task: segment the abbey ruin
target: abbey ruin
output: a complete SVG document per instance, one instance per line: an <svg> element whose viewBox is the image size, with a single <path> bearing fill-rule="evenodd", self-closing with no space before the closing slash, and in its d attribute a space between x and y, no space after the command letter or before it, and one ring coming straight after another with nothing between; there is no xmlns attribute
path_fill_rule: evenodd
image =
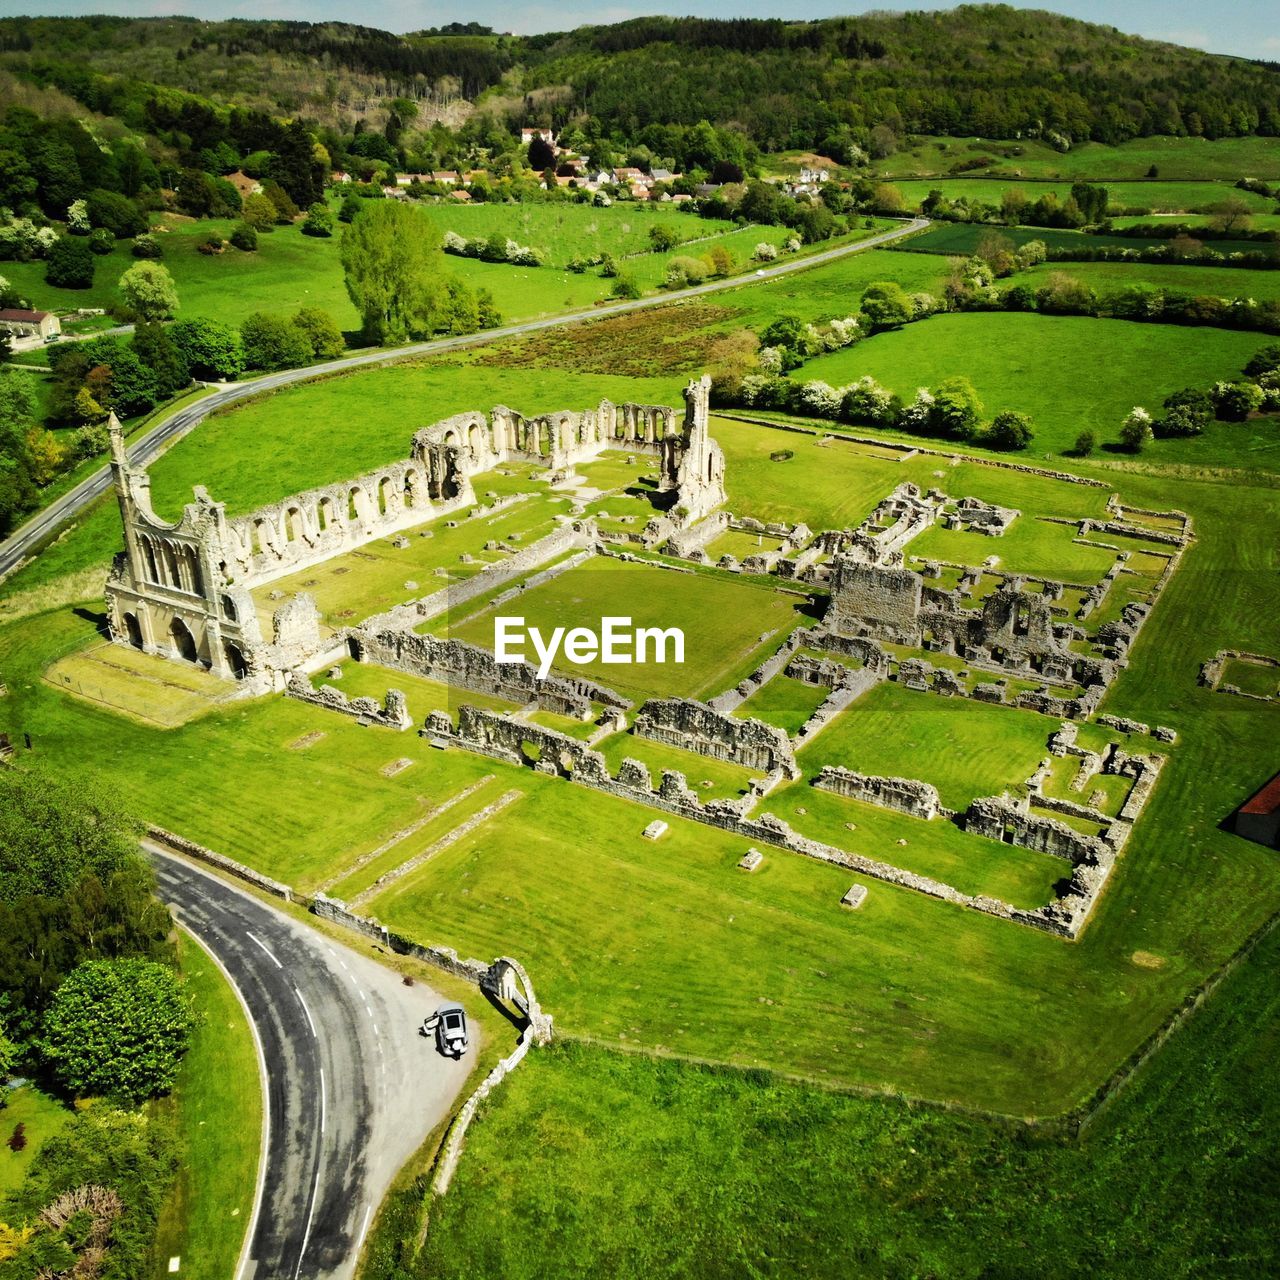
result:
<svg viewBox="0 0 1280 1280"><path fill-rule="evenodd" d="M812 530L805 522L765 521L728 509L724 454L710 434L709 378L686 386L683 410L632 403L527 418L505 407L457 415L413 433L408 457L348 481L318 487L234 518L200 486L174 523L155 514L147 472L128 465L119 424L111 420L112 470L125 538L106 585L108 628L114 643L213 672L239 697L278 692L377 732L414 729L440 749L460 749L614 796L1068 938L1079 934L1160 774L1164 756L1129 739L1172 743L1173 731L1096 714L1192 534L1180 513L1138 513L1109 498L1106 518L1047 516L902 481L854 527ZM703 581L742 578L794 602L798 625L759 633L759 664L699 696L629 696L602 676L497 659L492 648L448 633L452 613L485 619L603 561ZM1039 766L1005 790L949 808L924 756L915 777L880 771L824 748L875 691L891 684L921 697L980 702L1054 718ZM857 852L857 837L816 837L769 807L797 784L852 814L867 806L910 824L945 825L970 838L1009 844L1068 864L1050 900L1033 909L958 889L900 865L893 849ZM1077 580L1003 571L999 549L1032 522L1051 525L1110 567ZM363 564L426 547L455 537L454 569L439 560L430 583L344 594ZM758 694L786 683L811 690L809 707L787 729L756 713ZM407 689L417 680L454 691L458 705L415 715ZM385 692L350 695L339 686L345 661L387 675ZM609 492L632 503L619 517L583 474L606 462L628 478ZM703 794L715 780L698 778L699 760L740 770L746 780L736 795ZM913 553L941 534L974 539L968 560ZM550 505L534 536L491 532L538 501ZM1079 726L1091 721L1112 735L1104 747L1078 745ZM329 571L330 597L324 610L307 587ZM643 834L665 839L667 818L652 819ZM1150 589L1134 591L1136 554ZM754 868L762 855L753 846L739 856ZM1097 482L1038 473L1080 487Z"/></svg>

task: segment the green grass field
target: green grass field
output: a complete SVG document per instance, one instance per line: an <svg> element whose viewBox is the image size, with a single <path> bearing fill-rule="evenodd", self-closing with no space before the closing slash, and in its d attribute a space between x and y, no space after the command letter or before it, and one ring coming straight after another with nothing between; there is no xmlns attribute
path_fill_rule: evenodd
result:
<svg viewBox="0 0 1280 1280"><path fill-rule="evenodd" d="M599 660L579 666L567 662L562 650L554 669L563 674L575 674L605 684L634 699L657 696L705 697L732 686L764 656L777 648L790 630L806 621L799 609L805 599L732 579L712 578L597 557L523 594L517 602L502 606L502 615L525 617L527 627L536 627L547 637L556 626L582 625L598 629L604 616L630 617L635 628L681 628L685 636L683 664L674 665L669 651L666 664L612 665ZM494 613L483 613L449 629L455 637L492 649L495 643ZM526 659L534 660L531 642L525 645Z"/></svg>
<svg viewBox="0 0 1280 1280"><path fill-rule="evenodd" d="M1145 180L1150 166L1156 165L1159 179L1186 181L1214 180L1229 183L1246 176L1267 180L1280 179L1280 152L1273 138L1258 136L1213 140L1191 137L1141 137L1115 146L1089 142L1075 145L1065 154L1038 140L1004 141L926 136L877 164L878 172L893 176L945 174L955 163L979 156L990 156L998 162L990 170L1005 176L1073 181L1079 179L1107 182Z"/></svg>
<svg viewBox="0 0 1280 1280"><path fill-rule="evenodd" d="M27 1084L10 1093L4 1106L0 1110L0 1210L4 1197L21 1185L31 1164L45 1141L54 1136L65 1126L72 1114L68 1106L41 1091L36 1085ZM19 1125L23 1126L26 1145L16 1152L7 1144Z"/></svg>
<svg viewBox="0 0 1280 1280"><path fill-rule="evenodd" d="M841 1096L742 1074L726 1074L571 1044L536 1054L481 1108L450 1195L435 1205L424 1250L403 1275L411 1277L613 1275L625 1280L654 1275L819 1277L924 1275L969 1280L978 1276L1087 1273L1122 1280L1133 1276L1262 1275L1275 1270L1273 1135L1277 1116L1277 942L1274 934L1135 1080L1081 1141L1069 1142L892 1101Z"/></svg>
<svg viewBox="0 0 1280 1280"><path fill-rule="evenodd" d="M1159 181L1123 182L1107 181L1102 184L1107 188L1110 209L1141 208L1157 213L1186 213L1202 211L1224 199L1237 197L1258 213L1274 213L1276 201L1252 192L1235 189L1228 184L1198 181ZM1016 189L1032 202L1051 192L1063 203L1070 196L1071 182L1023 181L1017 178L989 178L977 177L946 177L895 182L910 209L918 209L921 201L932 191L939 189L948 200L963 199L999 207L1004 191Z"/></svg>
<svg viewBox="0 0 1280 1280"><path fill-rule="evenodd" d="M1085 250L1102 248L1124 250L1167 246L1168 238L1137 237L1028 226L997 226L979 223L935 222L926 230L910 238L901 249L886 252L929 253L966 256L975 252L984 239L994 234L1019 245L1033 240L1042 242L1051 250ZM1265 243L1237 239L1209 241L1214 252L1225 253L1240 252L1269 253L1275 246Z"/></svg>
<svg viewBox="0 0 1280 1280"><path fill-rule="evenodd" d="M1136 403L1155 409L1172 391L1236 377L1249 356L1267 341L1263 335L1205 328L1194 329L1122 321L1020 314L946 314L876 337L840 352L815 358L790 375L794 380L820 379L840 387L867 373L908 400L919 386L936 387L944 378L962 372L972 380L989 417L1008 408L1030 415L1036 431L1033 451L1066 452L1083 429L1094 430L1102 442L1114 440L1125 416Z"/></svg>
<svg viewBox="0 0 1280 1280"><path fill-rule="evenodd" d="M234 1272L253 1206L261 1142L262 1102L257 1055L251 1030L237 996L215 964L199 946L184 937L181 947L182 980L197 1017L195 1034L181 1068L174 1094L183 1153L176 1182L160 1221L155 1252L166 1268L170 1257L180 1257L180 1274L202 1280L223 1280Z"/></svg>
<svg viewBox="0 0 1280 1280"><path fill-rule="evenodd" d="M1247 297L1262 300L1280 298L1280 271L1141 263L1073 262L1041 264L1018 276L1017 281L1038 289L1052 273L1065 272L1081 280L1100 293L1117 291L1132 286L1172 292L1225 297Z"/></svg>

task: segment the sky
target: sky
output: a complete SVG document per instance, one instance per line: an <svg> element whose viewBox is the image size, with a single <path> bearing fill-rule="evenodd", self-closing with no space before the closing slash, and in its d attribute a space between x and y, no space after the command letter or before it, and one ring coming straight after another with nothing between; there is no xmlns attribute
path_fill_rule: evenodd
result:
<svg viewBox="0 0 1280 1280"><path fill-rule="evenodd" d="M613 22L654 13L714 17L761 17L816 18L861 12L868 8L891 10L952 7L919 0L878 0L873 6L829 0L673 0L609 0L597 4L587 0L530 0L516 5L509 0L448 0L429 4L419 0L369 0L354 9L348 0L200 0L199 5L190 0L0 0L0 16L113 14L127 16L189 15L204 18L283 18L312 21L341 20L400 33L453 21L479 21L496 29L523 34ZM1275 0L1228 0L1213 5L1197 0L1045 0L1036 3L1019 3L1015 7L1048 9L1090 21L1109 24L1126 32L1222 53L1280 61L1280 23L1276 22Z"/></svg>

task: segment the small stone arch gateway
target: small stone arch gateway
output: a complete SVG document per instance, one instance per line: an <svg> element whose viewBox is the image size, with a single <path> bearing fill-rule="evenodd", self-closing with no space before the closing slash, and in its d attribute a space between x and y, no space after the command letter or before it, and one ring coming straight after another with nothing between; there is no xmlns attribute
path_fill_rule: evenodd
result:
<svg viewBox="0 0 1280 1280"><path fill-rule="evenodd" d="M493 999L511 1005L525 1017L537 1043L547 1043L552 1033L552 1018L541 1010L530 977L522 964L513 958L504 956L496 959L481 979L481 989Z"/></svg>

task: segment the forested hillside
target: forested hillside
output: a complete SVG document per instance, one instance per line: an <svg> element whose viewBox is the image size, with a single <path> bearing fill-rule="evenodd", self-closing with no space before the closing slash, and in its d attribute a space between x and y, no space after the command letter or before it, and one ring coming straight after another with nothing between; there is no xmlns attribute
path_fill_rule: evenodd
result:
<svg viewBox="0 0 1280 1280"><path fill-rule="evenodd" d="M1043 136L1062 146L1088 139L1110 143L1156 134L1220 137L1280 133L1280 68L1273 64L1228 58L1121 34L1113 28L1005 6L966 6L943 12L872 15L810 22L652 18L524 38L487 33L471 24L404 36L343 24L233 21L15 18L0 22L0 65L29 72L81 98L93 71L167 86L243 106L302 115L333 126L380 113L380 100L401 95L425 104L478 99L511 118L532 112L557 129L588 114L602 131L637 138L668 125L735 124L760 151L815 147L846 161L871 144L870 130L994 137ZM672 150L656 135L647 144L660 153Z"/></svg>

